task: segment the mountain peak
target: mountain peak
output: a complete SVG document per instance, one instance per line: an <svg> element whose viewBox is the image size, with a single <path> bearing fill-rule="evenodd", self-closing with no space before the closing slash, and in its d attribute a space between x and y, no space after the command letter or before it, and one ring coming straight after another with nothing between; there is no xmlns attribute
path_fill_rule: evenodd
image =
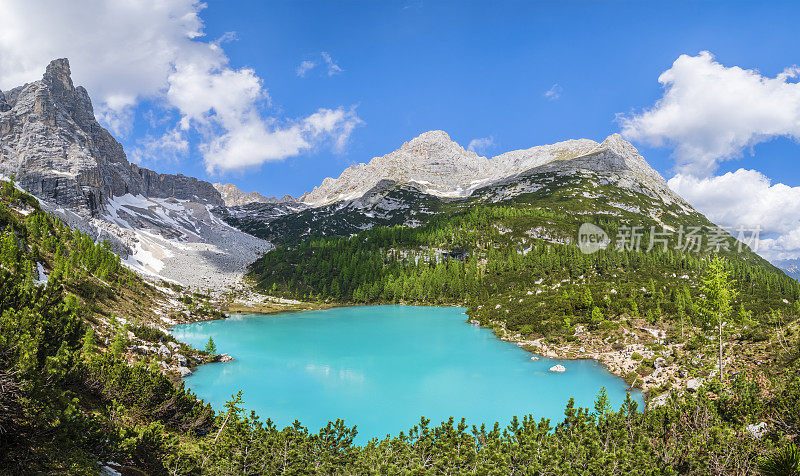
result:
<svg viewBox="0 0 800 476"><path fill-rule="evenodd" d="M213 186L220 194L225 205L229 207L245 205L251 203L285 203L298 201L294 197L287 195L279 199L275 197L266 197L255 191L246 193L240 190L236 185L229 183L214 183Z"/></svg>
<svg viewBox="0 0 800 476"><path fill-rule="evenodd" d="M418 151L428 159L434 156L469 156L469 159L478 158L477 154L466 150L459 144L453 140L445 131L439 130L434 130L425 132L405 143L399 150L412 151Z"/></svg>
<svg viewBox="0 0 800 476"><path fill-rule="evenodd" d="M68 58L59 58L51 61L46 68L45 75L47 77L55 77L61 79L66 78L70 78L71 74L69 61Z"/></svg>
<svg viewBox="0 0 800 476"><path fill-rule="evenodd" d="M635 157L640 155L638 151L631 143L627 141L618 133L610 134L600 145L600 148L605 148L611 150L624 157Z"/></svg>
<svg viewBox="0 0 800 476"><path fill-rule="evenodd" d="M122 146L96 120L88 93L82 86L75 87L72 81L69 60L61 57L50 62L40 80L13 89L5 100L0 99L0 142L3 146L0 174L14 175L25 190L39 197L82 213L94 216L103 211L107 199L128 194L155 197L195 198L212 204L223 204L220 195L210 184L191 178L161 174L130 164Z"/></svg>
<svg viewBox="0 0 800 476"><path fill-rule="evenodd" d="M75 90L71 77L71 73L69 61L67 58L61 58L51 61L47 66L42 79L45 84L52 90L73 93Z"/></svg>
<svg viewBox="0 0 800 476"><path fill-rule="evenodd" d="M530 170L559 173L566 175L585 172L604 174L621 186L672 202L684 203L668 187L663 178L650 167L634 146L618 134L612 134L601 143L586 139L571 140L519 150L511 151L489 159L477 155L453 141L446 132L439 130L425 132L405 143L394 152L348 168L337 179L327 178L310 193L304 195L300 200L308 205L317 206L360 197L382 180L404 183L413 183L425 193L448 197L468 196L475 190L497 181L504 180Z"/></svg>
<svg viewBox="0 0 800 476"><path fill-rule="evenodd" d="M410 141L408 143L429 142L454 142L446 132L442 130L433 130L422 133L418 136Z"/></svg>

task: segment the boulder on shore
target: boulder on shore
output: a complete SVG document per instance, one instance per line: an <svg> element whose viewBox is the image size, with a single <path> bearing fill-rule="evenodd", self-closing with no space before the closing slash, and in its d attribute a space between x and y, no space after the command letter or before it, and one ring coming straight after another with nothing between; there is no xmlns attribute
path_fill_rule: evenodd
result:
<svg viewBox="0 0 800 476"><path fill-rule="evenodd" d="M554 372L561 373L566 371L566 369L563 365L559 364L552 366L549 370L550 372Z"/></svg>

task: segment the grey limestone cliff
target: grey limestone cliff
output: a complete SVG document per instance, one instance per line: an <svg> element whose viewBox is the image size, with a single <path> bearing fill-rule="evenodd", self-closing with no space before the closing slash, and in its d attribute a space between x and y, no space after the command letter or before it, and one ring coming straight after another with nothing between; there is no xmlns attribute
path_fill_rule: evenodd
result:
<svg viewBox="0 0 800 476"><path fill-rule="evenodd" d="M85 88L72 84L68 59L56 59L49 64L41 80L29 83L0 94L0 174L9 177L13 175L23 188L41 198L80 213L87 213L93 216L103 209L107 200L113 197L128 194L157 198L177 198L218 205L223 203L220 195L210 183L179 175L161 174L129 163L122 146L96 121L91 101Z"/></svg>

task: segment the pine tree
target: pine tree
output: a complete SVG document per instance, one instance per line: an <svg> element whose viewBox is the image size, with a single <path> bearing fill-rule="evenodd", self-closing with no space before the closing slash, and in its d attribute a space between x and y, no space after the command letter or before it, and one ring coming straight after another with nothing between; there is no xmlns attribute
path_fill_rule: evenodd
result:
<svg viewBox="0 0 800 476"><path fill-rule="evenodd" d="M113 355L117 357L121 357L126 348L128 343L127 336L127 329L124 327L119 329L109 347L109 352Z"/></svg>
<svg viewBox="0 0 800 476"><path fill-rule="evenodd" d="M732 302L736 296L736 292L734 288L734 283L725 267L725 262L717 256L711 262L702 281L701 293L705 296L702 300L701 310L706 320L706 324L716 326L718 333L718 360L720 379L723 379L723 331L728 319L732 317Z"/></svg>
<svg viewBox="0 0 800 476"><path fill-rule="evenodd" d="M676 297L676 307L678 316L680 320L681 330L681 342L685 341L684 340L684 323L686 315L685 306L683 295L679 293Z"/></svg>
<svg viewBox="0 0 800 476"><path fill-rule="evenodd" d="M96 341L94 331L90 326L84 335L82 343L82 352L84 356L87 356L94 353Z"/></svg>
<svg viewBox="0 0 800 476"><path fill-rule="evenodd" d="M0 259L5 266L10 269L16 268L19 258L19 251L16 239L13 233L3 233L2 238L0 241Z"/></svg>
<svg viewBox="0 0 800 476"><path fill-rule="evenodd" d="M207 343L206 342L205 351L210 355L215 355L217 351L217 349L212 337L209 337L209 339Z"/></svg>

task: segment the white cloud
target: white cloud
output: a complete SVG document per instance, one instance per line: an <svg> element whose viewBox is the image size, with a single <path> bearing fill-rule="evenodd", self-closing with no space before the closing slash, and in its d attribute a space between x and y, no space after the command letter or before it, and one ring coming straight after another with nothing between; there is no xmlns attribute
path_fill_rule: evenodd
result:
<svg viewBox="0 0 800 476"><path fill-rule="evenodd" d="M329 53L323 51L320 54L322 61L327 68L327 75L332 76L340 73L344 71L332 58ZM316 61L308 60L303 60L297 68L296 71L297 76L302 78L305 77L308 72L317 67L318 63Z"/></svg>
<svg viewBox="0 0 800 476"><path fill-rule="evenodd" d="M301 62L301 64L297 67L296 72L297 76L302 78L311 70L316 66L316 62L306 60L306 61Z"/></svg>
<svg viewBox="0 0 800 476"><path fill-rule="evenodd" d="M669 180L669 186L715 223L722 226L735 228L741 226L760 226L762 230L762 238L759 244L759 253L770 259L779 259L800 257L800 187L791 187L780 183L774 184L759 171L740 169L720 176L702 178L680 174Z"/></svg>
<svg viewBox="0 0 800 476"><path fill-rule="evenodd" d="M673 146L679 172L702 176L711 174L716 168L719 161L738 157L746 149L778 135L800 140L800 83L789 81L799 76L800 68L791 66L773 78L762 75L758 71L725 66L716 61L711 53L705 51L696 56L681 55L658 79L665 89L663 96L649 109L629 117L621 117L622 133L629 139L643 141L656 146L668 145Z"/></svg>
<svg viewBox="0 0 800 476"><path fill-rule="evenodd" d="M177 110L180 117L178 128L157 139L145 139L138 151L140 159L158 151L164 137L172 137L173 142L182 144L191 132L200 133L200 149L209 170L228 170L245 165L250 166L294 155L325 139L321 135L329 134L334 145L345 143L353 126L360 122L352 109L330 116L343 122L322 130L298 126L310 118L291 120L264 116L262 111L270 99L262 82L253 69L231 67L221 45L236 38L230 31L215 41L204 41L203 22L198 13L206 6L198 0L141 0L134 2L108 2L100 0L85 0L70 2L32 2L25 0L7 0L3 6L3 26L0 30L0 89L7 89L40 78L48 61L60 57L69 57L75 83L86 86L95 103L96 116L116 134L130 131L134 108L144 99L152 99L169 110ZM342 70L332 60L328 63L329 75ZM236 154L246 151L247 159L239 159Z"/></svg>
<svg viewBox="0 0 800 476"><path fill-rule="evenodd" d="M206 166L209 172L223 171L245 168L261 164L264 160L279 160L302 153L327 140L331 141L335 150L341 151L346 144L353 129L362 122L352 108L348 110L340 108L335 110L321 109L309 116L284 127L270 128L261 121L246 119L227 133L219 136L204 146L203 151L206 158Z"/></svg>
<svg viewBox="0 0 800 476"><path fill-rule="evenodd" d="M155 137L148 135L141 140L137 141L138 145L132 149L129 155L130 159L136 163L149 162L155 162L163 160L177 160L186 155L189 151L189 141L185 138L183 132L176 128L166 132L159 137Z"/></svg>
<svg viewBox="0 0 800 476"><path fill-rule="evenodd" d="M551 101L557 100L561 95L563 89L558 83L554 83L549 90L544 93L544 97Z"/></svg>
<svg viewBox="0 0 800 476"><path fill-rule="evenodd" d="M328 68L327 72L328 76L332 76L340 73L344 70L336 64L331 57L327 52L321 52L321 55Z"/></svg>
<svg viewBox="0 0 800 476"><path fill-rule="evenodd" d="M493 146L494 144L494 140L493 136L488 136L490 137L476 138L471 140L468 145L468 150L473 152L480 153Z"/></svg>

